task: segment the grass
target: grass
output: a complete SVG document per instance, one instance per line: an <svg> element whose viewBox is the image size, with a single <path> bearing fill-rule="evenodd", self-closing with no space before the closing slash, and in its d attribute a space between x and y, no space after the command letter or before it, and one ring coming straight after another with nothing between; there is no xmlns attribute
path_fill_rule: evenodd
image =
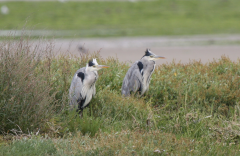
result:
<svg viewBox="0 0 240 156"><path fill-rule="evenodd" d="M24 139L20 141L13 141L13 143L12 150L10 151L6 148L1 150L0 154L3 155L9 155L7 156L14 155L50 155L54 153L56 153L56 148L55 148L53 143L52 140L48 139L41 139L41 140L36 137L37 138L28 139Z"/></svg>
<svg viewBox="0 0 240 156"><path fill-rule="evenodd" d="M128 98L122 98L120 90L122 81L130 65L123 62L119 62L117 58L111 58L103 59L98 52L79 56L54 56L51 50L54 45L51 41L41 40L37 45L31 45L28 39L23 37L19 40L14 40L14 36L0 44L0 85L0 155L124 155L174 155L240 155L239 147L240 95L239 91L240 85L240 61L234 62L224 56L220 59L204 64L197 61L193 61L187 64L183 64L174 62L158 66L154 72L148 93L140 98L132 96ZM68 112L68 91L72 77L76 70L85 65L90 58L97 58L99 63L108 65L112 68L99 71L99 78L97 82L97 95L92 100L90 106L84 110L84 117L80 120L74 112ZM47 43L45 48L38 47L43 41Z"/></svg>
<svg viewBox="0 0 240 156"><path fill-rule="evenodd" d="M238 18L240 14L239 8L240 2L237 0L226 0L228 1L219 0L207 1L209 0L193 1L186 0L178 1L172 1L156 0L158 1L140 2L68 2L64 3L56 2L2 2L0 5L7 5L10 11L7 15L0 14L1 23L0 24L0 29L8 30L15 29L22 29L23 25L28 27L29 29L44 30L62 30L62 36L69 37L97 37L120 36L148 36L171 35L213 34L233 34L240 33L240 23ZM68 34L64 34L64 30L68 31ZM61 37L58 32L56 35Z"/></svg>

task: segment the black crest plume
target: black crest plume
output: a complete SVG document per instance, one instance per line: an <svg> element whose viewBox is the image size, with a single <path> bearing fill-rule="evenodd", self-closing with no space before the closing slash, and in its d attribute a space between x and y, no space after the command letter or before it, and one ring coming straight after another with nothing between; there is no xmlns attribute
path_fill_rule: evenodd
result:
<svg viewBox="0 0 240 156"><path fill-rule="evenodd" d="M88 62L88 66L92 66L96 64L93 63L93 60L91 60Z"/></svg>
<svg viewBox="0 0 240 156"><path fill-rule="evenodd" d="M150 51L150 49L146 49L145 54L143 57L146 56L151 56L152 54Z"/></svg>
<svg viewBox="0 0 240 156"><path fill-rule="evenodd" d="M150 49L146 49L145 54L145 56L149 56L152 55L150 51Z"/></svg>

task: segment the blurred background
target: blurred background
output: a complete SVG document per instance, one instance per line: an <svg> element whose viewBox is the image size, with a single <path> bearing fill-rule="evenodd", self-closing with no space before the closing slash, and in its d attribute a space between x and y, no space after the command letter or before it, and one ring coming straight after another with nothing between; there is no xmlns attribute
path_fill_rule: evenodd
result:
<svg viewBox="0 0 240 156"><path fill-rule="evenodd" d="M141 58L146 48L150 48L153 53L166 57L168 59L159 61L158 64L170 62L174 60L177 62L187 63L191 60L200 60L204 63L219 58L224 55L235 61L240 57L240 0L173 0L74 0L0 0L0 43L4 40L11 34L18 36L31 34L33 41L38 38L43 36L54 40L55 50L63 53L71 53L76 54L100 51L101 55L105 58L109 56L117 57L122 61L132 62Z"/></svg>

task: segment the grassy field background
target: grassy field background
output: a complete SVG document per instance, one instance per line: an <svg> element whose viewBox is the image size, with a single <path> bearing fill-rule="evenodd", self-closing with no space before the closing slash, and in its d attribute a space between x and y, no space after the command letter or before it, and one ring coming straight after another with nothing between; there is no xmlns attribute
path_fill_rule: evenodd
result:
<svg viewBox="0 0 240 156"><path fill-rule="evenodd" d="M239 146L240 136L239 132L240 100L240 61L233 62L226 57L204 64L196 61L186 64L172 62L157 67L153 75L149 91L146 95L140 98L136 97L123 98L120 92L122 81L130 65L120 62L115 58L102 59L99 53L77 56L67 55L55 57L51 50L54 45L51 41L42 40L39 44L45 41L45 48L30 44L29 39L23 37L18 41L9 37L0 44L0 94L0 155L124 155L155 155L159 154L166 155L239 155ZM97 83L97 95L91 102L90 107L85 109L83 119L76 118L75 112L68 112L68 91L72 77L76 70L86 65L87 61L92 58L97 58L99 63L109 65L111 68L99 71L99 79Z"/></svg>
<svg viewBox="0 0 240 156"><path fill-rule="evenodd" d="M39 40L39 44L32 44L29 37L23 36L18 37L9 36L1 38L0 47L0 155L130 155L239 155L240 129L239 125L240 119L240 60L234 62L224 56L220 59L204 64L199 61L193 61L184 64L173 62L157 66L153 75L148 93L141 98L132 96L128 98L123 98L120 91L123 79L129 67L127 63L121 62L116 58L103 59L99 53L72 55L67 51L65 55L55 56L53 50L54 44L51 40L43 38ZM172 35L213 34L235 34L240 32L240 1L234 0L168 1L160 0L148 2L69 2L65 3L55 2L1 2L0 6L5 5L9 8L9 14L0 14L0 30L26 29L41 30L57 30L70 33L62 37L99 37L122 36L149 36ZM91 102L90 107L84 110L84 118L79 119L74 112L68 112L68 91L74 72L84 66L91 58L96 58L100 64L110 65L109 69L99 71L99 78L96 85L97 95Z"/></svg>
<svg viewBox="0 0 240 156"><path fill-rule="evenodd" d="M171 35L213 34L233 34L240 33L240 22L239 18L240 14L240 2L237 0L216 0L210 1L206 0L196 1L183 0L179 1L171 1L157 0L159 1L139 2L68 2L64 3L56 2L4 2L0 3L0 6L6 5L9 9L9 15L0 14L0 29L4 30L19 29L21 30L24 25L27 29L42 30L61 30L63 32L68 30L68 33L63 34L63 36L72 37L94 37L117 36L148 36Z"/></svg>

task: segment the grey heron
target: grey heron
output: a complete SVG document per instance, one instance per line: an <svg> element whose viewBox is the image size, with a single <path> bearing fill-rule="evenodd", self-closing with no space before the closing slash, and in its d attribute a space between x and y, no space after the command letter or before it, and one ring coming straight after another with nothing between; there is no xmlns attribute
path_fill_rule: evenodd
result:
<svg viewBox="0 0 240 156"><path fill-rule="evenodd" d="M103 68L108 68L109 66L102 65L98 65L96 59L92 59L94 60L90 60L87 64L86 67L81 68L75 72L74 77L73 77L69 91L70 104L70 108L76 108L78 113L82 116L83 109L89 105L89 103L94 95L96 94L96 91L95 84L98 78L98 74L97 71Z"/></svg>
<svg viewBox="0 0 240 156"><path fill-rule="evenodd" d="M165 57L155 55L154 53L149 50L151 49L148 49L145 51L145 55L138 61L133 64L129 69L124 78L122 86L122 95L129 96L131 92L135 93L138 92L140 93L140 97L141 96L148 90L151 76L155 68L155 60L161 59L165 59Z"/></svg>

